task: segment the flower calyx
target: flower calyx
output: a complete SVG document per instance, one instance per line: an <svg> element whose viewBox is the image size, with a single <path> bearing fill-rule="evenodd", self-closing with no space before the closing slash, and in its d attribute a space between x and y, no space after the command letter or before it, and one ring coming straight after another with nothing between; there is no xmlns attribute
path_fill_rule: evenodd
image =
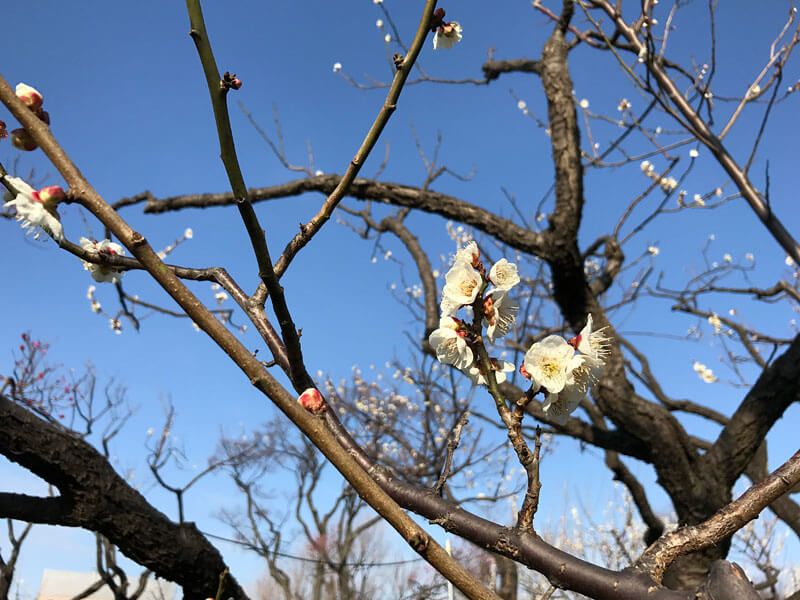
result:
<svg viewBox="0 0 800 600"><path fill-rule="evenodd" d="M223 89L232 89L237 90L241 88L243 83L237 76L226 71L223 75L221 81L221 85Z"/></svg>

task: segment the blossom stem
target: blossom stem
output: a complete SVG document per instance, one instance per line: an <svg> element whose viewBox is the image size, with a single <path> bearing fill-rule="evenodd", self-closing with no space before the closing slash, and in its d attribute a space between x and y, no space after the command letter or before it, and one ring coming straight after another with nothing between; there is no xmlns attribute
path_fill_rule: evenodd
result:
<svg viewBox="0 0 800 600"><path fill-rule="evenodd" d="M488 391L494 400L499 415L506 427L508 437L520 463L526 471L527 481L527 490L521 507L519 511L515 529L520 532L533 533L533 518L538 507L538 501L541 484L539 480L539 449L541 445L537 429L536 443L534 452L531 451L522 434L521 424L525 411L517 405L514 410L510 410L502 393L499 388L491 361L481 338L474 344L474 350L487 383ZM474 305L482 304L480 294ZM477 315L480 309L475 309ZM522 400L528 398L524 396Z"/></svg>
<svg viewBox="0 0 800 600"><path fill-rule="evenodd" d="M290 370L288 374L296 391L300 392L314 385L305 367L299 337L288 307L283 290L278 281L270 256L264 232L252 207L236 153L227 104L229 86L223 85L207 33L199 0L186 0L191 27L190 34L195 44L202 65L210 95L219 138L220 152L237 205L256 257L261 281L270 294L289 358Z"/></svg>

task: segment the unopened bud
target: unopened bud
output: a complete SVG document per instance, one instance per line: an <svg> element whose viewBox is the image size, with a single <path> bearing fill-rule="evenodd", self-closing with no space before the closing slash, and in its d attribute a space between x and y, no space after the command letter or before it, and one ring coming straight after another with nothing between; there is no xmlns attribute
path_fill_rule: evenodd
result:
<svg viewBox="0 0 800 600"><path fill-rule="evenodd" d="M519 369L519 373L525 378L527 379L531 379L531 377L525 368L523 363L523 365L520 365Z"/></svg>
<svg viewBox="0 0 800 600"><path fill-rule="evenodd" d="M28 108L35 112L39 110L43 103L43 97L36 89L23 83L18 83L15 90L16 94Z"/></svg>
<svg viewBox="0 0 800 600"><path fill-rule="evenodd" d="M314 388L309 388L303 392L303 393L298 399L298 401L305 409L314 414L318 414L325 411L327 409L327 405L324 399L318 390Z"/></svg>
<svg viewBox="0 0 800 600"><path fill-rule="evenodd" d="M234 74L230 74L227 70L222 77L222 83L224 87L232 89L237 90L241 88L243 84L241 80Z"/></svg>
<svg viewBox="0 0 800 600"><path fill-rule="evenodd" d="M9 135L6 129L6 124L1 119L0 121L0 139L4 139L5 138Z"/></svg>
<svg viewBox="0 0 800 600"><path fill-rule="evenodd" d="M38 192L38 196L41 203L48 209L53 208L60 202L64 200L66 196L65 191L59 186L55 185L53 186L49 186L44 188Z"/></svg>
<svg viewBox="0 0 800 600"><path fill-rule="evenodd" d="M11 142L14 147L24 151L34 151L38 146L27 130L20 128L11 131Z"/></svg>
<svg viewBox="0 0 800 600"><path fill-rule="evenodd" d="M42 121L49 126L50 124L50 116L48 112L44 110L40 109L36 112L36 116Z"/></svg>

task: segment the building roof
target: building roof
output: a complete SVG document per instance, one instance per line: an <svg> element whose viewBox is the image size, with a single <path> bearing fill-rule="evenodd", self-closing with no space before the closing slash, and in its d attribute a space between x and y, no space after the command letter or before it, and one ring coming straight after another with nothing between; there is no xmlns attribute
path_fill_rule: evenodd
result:
<svg viewBox="0 0 800 600"><path fill-rule="evenodd" d="M43 574L39 591L36 600L68 600L85 590L100 579L99 575L95 572L74 572L49 569L45 569ZM139 600L173 600L175 596L176 584L165 580L157 579L151 575ZM112 592L106 585L86 598L86 600L115 600ZM128 579L128 593L132 592L137 588L139 577L133 576Z"/></svg>

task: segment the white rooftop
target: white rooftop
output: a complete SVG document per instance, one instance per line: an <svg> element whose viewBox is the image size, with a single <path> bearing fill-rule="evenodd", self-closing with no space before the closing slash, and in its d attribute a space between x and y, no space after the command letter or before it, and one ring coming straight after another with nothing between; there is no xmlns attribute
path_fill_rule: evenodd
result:
<svg viewBox="0 0 800 600"><path fill-rule="evenodd" d="M69 600L85 590L100 579L99 575L94 572L75 572L45 569L38 594L35 600ZM173 600L175 596L176 585L165 580L157 579L152 575L148 579L144 593L140 596L140 600ZM106 585L86 598L86 600L115 600L112 592ZM138 587L138 577L134 576L128 578L128 595Z"/></svg>

